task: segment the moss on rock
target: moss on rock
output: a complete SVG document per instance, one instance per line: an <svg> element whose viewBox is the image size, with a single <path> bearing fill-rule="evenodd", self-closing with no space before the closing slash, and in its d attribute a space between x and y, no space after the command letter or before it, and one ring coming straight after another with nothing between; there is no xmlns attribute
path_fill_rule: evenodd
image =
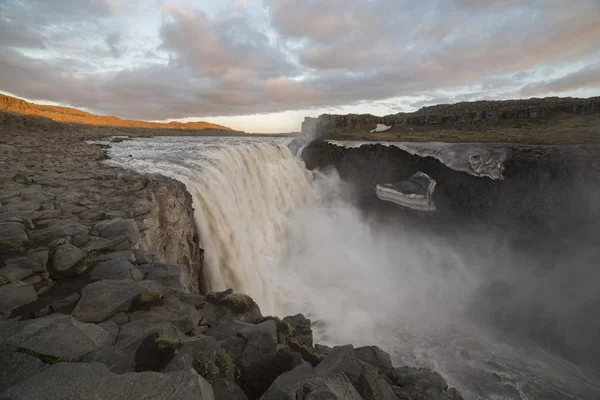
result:
<svg viewBox="0 0 600 400"><path fill-rule="evenodd" d="M180 341L178 339L165 334L159 334L157 338L155 340L156 346L157 344L158 349L162 349L173 348L179 345Z"/></svg>

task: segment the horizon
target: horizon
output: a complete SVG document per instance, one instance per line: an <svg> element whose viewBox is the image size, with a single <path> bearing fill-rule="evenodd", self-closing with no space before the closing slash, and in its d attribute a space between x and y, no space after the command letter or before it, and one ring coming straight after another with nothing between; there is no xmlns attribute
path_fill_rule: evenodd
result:
<svg viewBox="0 0 600 400"><path fill-rule="evenodd" d="M388 0L335 0L324 4L315 1L229 0L218 3L202 1L156 0L154 7L140 1L124 4L114 0L81 0L74 8L69 0L33 0L26 2L11 0L0 6L0 92L35 103L79 108L94 114L154 122L209 122L252 133L286 133L299 131L302 119L326 113L386 115L413 111L424 106L465 101L523 99L535 97L591 97L600 95L600 3L593 0L580 0L567 4L557 0L539 1L524 5L514 0L492 0L485 2L432 0L418 4Z"/></svg>

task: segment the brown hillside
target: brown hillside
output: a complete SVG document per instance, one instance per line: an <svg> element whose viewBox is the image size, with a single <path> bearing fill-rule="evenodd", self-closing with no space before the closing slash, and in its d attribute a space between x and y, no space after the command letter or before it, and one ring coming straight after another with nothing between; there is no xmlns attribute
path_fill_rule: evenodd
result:
<svg viewBox="0 0 600 400"><path fill-rule="evenodd" d="M224 126L201 121L197 122L179 123L181 122L158 123L135 120L127 120L112 116L101 116L92 114L78 109L67 107L44 105L40 105L28 102L21 99L0 94L0 111L7 111L21 114L41 116L60 122L75 123L80 124L100 126L126 127L131 128L191 130L201 130L206 129L227 130L231 130L231 128Z"/></svg>

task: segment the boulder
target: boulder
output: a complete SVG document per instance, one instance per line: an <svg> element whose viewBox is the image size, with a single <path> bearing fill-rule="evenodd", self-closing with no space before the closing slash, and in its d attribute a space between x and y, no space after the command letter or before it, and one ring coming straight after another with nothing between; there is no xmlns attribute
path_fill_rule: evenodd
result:
<svg viewBox="0 0 600 400"><path fill-rule="evenodd" d="M283 319L283 323L288 323L293 329L291 336L297 338L301 342L311 346L313 345L313 340L311 326L311 321L303 316L302 314L297 314L293 316L288 316Z"/></svg>
<svg viewBox="0 0 600 400"><path fill-rule="evenodd" d="M151 264L145 264L138 267L145 275L144 279L157 281L165 286L177 291L181 291L183 290L181 282L182 267L183 266L159 263L155 263Z"/></svg>
<svg viewBox="0 0 600 400"><path fill-rule="evenodd" d="M55 272L60 275L65 276L73 275L77 274L77 270L75 267L85 256L85 252L72 244L66 243L57 247L52 259L52 265Z"/></svg>
<svg viewBox="0 0 600 400"><path fill-rule="evenodd" d="M210 400L214 399L212 388L204 379L192 370L163 373L150 372L136 373L114 374L104 365L97 363L88 364L82 363L58 363L44 370L27 381L12 387L0 395L0 399L24 400L37 399L55 400L72 399L88 399L92 396L98 399L124 400L137 399L147 399Z"/></svg>
<svg viewBox="0 0 600 400"><path fill-rule="evenodd" d="M17 348L46 362L71 361L78 361L86 354L111 344L111 339L109 334L99 326L80 322L68 315L60 314L53 314L42 318L9 324L15 326L6 328L4 339L4 346Z"/></svg>
<svg viewBox="0 0 600 400"><path fill-rule="evenodd" d="M144 279L143 273L136 267L127 260L125 259L115 258L117 259L110 259L107 261L101 262L94 266L91 271L90 276L91 280L118 280L129 279L138 281Z"/></svg>
<svg viewBox="0 0 600 400"><path fill-rule="evenodd" d="M102 238L113 239L122 236L126 237L131 245L137 244L139 237L139 230L136 222L132 219L127 220L120 218L114 218L116 219L105 220L98 223L94 229Z"/></svg>
<svg viewBox="0 0 600 400"><path fill-rule="evenodd" d="M31 269L26 268L22 268L11 266L7 266L0 269L0 277L4 277L8 282L14 282L19 281L33 273Z"/></svg>
<svg viewBox="0 0 600 400"><path fill-rule="evenodd" d="M19 282L13 282L15 283L5 284L0 286L0 314L1 314L8 318L13 310L31 302L36 301L38 297L36 292L32 285Z"/></svg>
<svg viewBox="0 0 600 400"><path fill-rule="evenodd" d="M394 370L390 356L380 348L376 346L365 346L354 349L354 353L358 359L375 367L380 370L389 377L393 379L394 374Z"/></svg>
<svg viewBox="0 0 600 400"><path fill-rule="evenodd" d="M202 295L198 294L194 294L182 293L179 297L182 303L189 304L197 308L206 302L206 297Z"/></svg>
<svg viewBox="0 0 600 400"><path fill-rule="evenodd" d="M363 398L359 395L346 375L342 373L337 373L324 376L316 376L314 370L309 364L303 364L293 369L278 376L266 392L261 398L261 400L285 400L308 399L355 400L362 400Z"/></svg>
<svg viewBox="0 0 600 400"><path fill-rule="evenodd" d="M162 371L173 358L177 349L182 345L176 336L172 336L162 333L156 332L144 338L140 343L135 355L135 372L151 371L158 372Z"/></svg>
<svg viewBox="0 0 600 400"><path fill-rule="evenodd" d="M41 371L41 370L47 366L37 358L23 353L14 353L0 358L0 394L9 388L22 382Z"/></svg>
<svg viewBox="0 0 600 400"><path fill-rule="evenodd" d="M4 222L0 224L0 251L9 251L13 250L21 251L25 250L29 240L27 233L25 231L25 227L22 223L14 222Z"/></svg>
<svg viewBox="0 0 600 400"><path fill-rule="evenodd" d="M148 281L114 280L107 280L95 282L87 286L83 289L81 298L72 313L74 317L82 321L89 322L101 322L119 312L129 310L134 300L144 304L153 301L162 297L164 293L164 288L156 282Z"/></svg>
<svg viewBox="0 0 600 400"><path fill-rule="evenodd" d="M93 251L98 252L113 251L118 248L121 250L127 250L121 248L124 244L128 249L130 246L128 239L124 236L120 236L109 240L109 239L98 237L94 237L90 239L85 248L86 251L91 252Z"/></svg>
<svg viewBox="0 0 600 400"><path fill-rule="evenodd" d="M385 374L372 365L362 362L354 353L352 346L343 346L334 348L331 354L324 359L315 369L315 373L319 376L324 377L341 373L345 374L356 390L363 398L368 399L397 400L397 397L392 387L393 386Z"/></svg>
<svg viewBox="0 0 600 400"><path fill-rule="evenodd" d="M224 378L217 378L212 382L212 386L215 400L248 400L248 398L243 391L233 380Z"/></svg>
<svg viewBox="0 0 600 400"><path fill-rule="evenodd" d="M51 305L52 309L57 312L66 311L70 311L75 306L79 299L80 299L81 295L77 293L74 293L66 297L55 301Z"/></svg>
<svg viewBox="0 0 600 400"><path fill-rule="evenodd" d="M221 347L214 337L201 335L199 336L185 339L181 342L181 346L177 351L174 357L163 371L183 370L193 368L206 379L210 382L220 373L216 369L215 362L217 355L221 349Z"/></svg>
<svg viewBox="0 0 600 400"><path fill-rule="evenodd" d="M5 266L24 268L30 269L34 272L46 272L49 253L47 250L43 250L28 254L28 255L21 257L12 258L5 261Z"/></svg>
<svg viewBox="0 0 600 400"><path fill-rule="evenodd" d="M56 225L43 229L34 231L31 235L31 240L39 242L47 242L69 236L73 236L88 233L88 228L80 223L70 223L66 224Z"/></svg>
<svg viewBox="0 0 600 400"><path fill-rule="evenodd" d="M237 333L240 336L249 341L258 336L265 334L270 335L275 343L277 343L277 326L275 320L268 320L261 323L254 325L253 324L243 328Z"/></svg>
<svg viewBox="0 0 600 400"><path fill-rule="evenodd" d="M258 306L251 297L243 294L233 293L230 289L223 292L209 292L207 295L207 301L215 305L227 308L234 314L235 318L244 322L255 323L259 322L262 318L259 307Z"/></svg>
<svg viewBox="0 0 600 400"><path fill-rule="evenodd" d="M149 310L145 311L136 311L129 314L130 323L154 324L164 322L169 322L178 328L181 332L186 333L192 330L199 323L201 316L199 312L191 305L182 303L177 297L171 295L164 298L163 305L153 307Z"/></svg>
<svg viewBox="0 0 600 400"><path fill-rule="evenodd" d="M424 368L401 367L393 369L393 382L401 388L396 389L396 393L406 398L423 398L435 400L462 400L462 397L456 389L449 389L447 384L440 374Z"/></svg>
<svg viewBox="0 0 600 400"><path fill-rule="evenodd" d="M244 391L249 398L257 398L265 392L280 373L282 372L277 362L277 342L270 333L259 333L246 343L241 352L238 362L240 370L240 379L241 385Z"/></svg>
<svg viewBox="0 0 600 400"><path fill-rule="evenodd" d="M124 330L128 331L125 339L119 339L115 345L111 347L106 347L87 354L83 357L82 361L87 362L98 362L104 364L112 371L116 373L122 373L136 371L136 356L141 345L147 338L156 334L178 339L181 334L175 327L167 323L150 326L136 326L137 329L133 330L125 326L121 328L120 333Z"/></svg>

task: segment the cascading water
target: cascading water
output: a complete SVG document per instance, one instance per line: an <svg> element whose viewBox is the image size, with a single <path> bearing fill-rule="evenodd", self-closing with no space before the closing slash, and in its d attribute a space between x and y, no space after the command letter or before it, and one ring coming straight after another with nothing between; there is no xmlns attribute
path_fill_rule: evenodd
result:
<svg viewBox="0 0 600 400"><path fill-rule="evenodd" d="M283 316L300 312L312 319L315 341L328 344L375 344L390 352L395 363L435 368L468 399L531 399L600 398L599 377L570 363L532 343L491 331L474 323L465 313L489 271L502 265L493 257L498 251L498 238L475 234L461 242L394 221L384 223L366 220L348 199L349 190L335 173L311 173L287 148L283 139L233 138L153 138L121 142L111 149L111 163L143 172L166 174L184 182L194 199L195 215L205 253L205 273L210 287L218 290L228 288L253 296L265 314ZM501 250L513 263L519 257L508 250Z"/></svg>

